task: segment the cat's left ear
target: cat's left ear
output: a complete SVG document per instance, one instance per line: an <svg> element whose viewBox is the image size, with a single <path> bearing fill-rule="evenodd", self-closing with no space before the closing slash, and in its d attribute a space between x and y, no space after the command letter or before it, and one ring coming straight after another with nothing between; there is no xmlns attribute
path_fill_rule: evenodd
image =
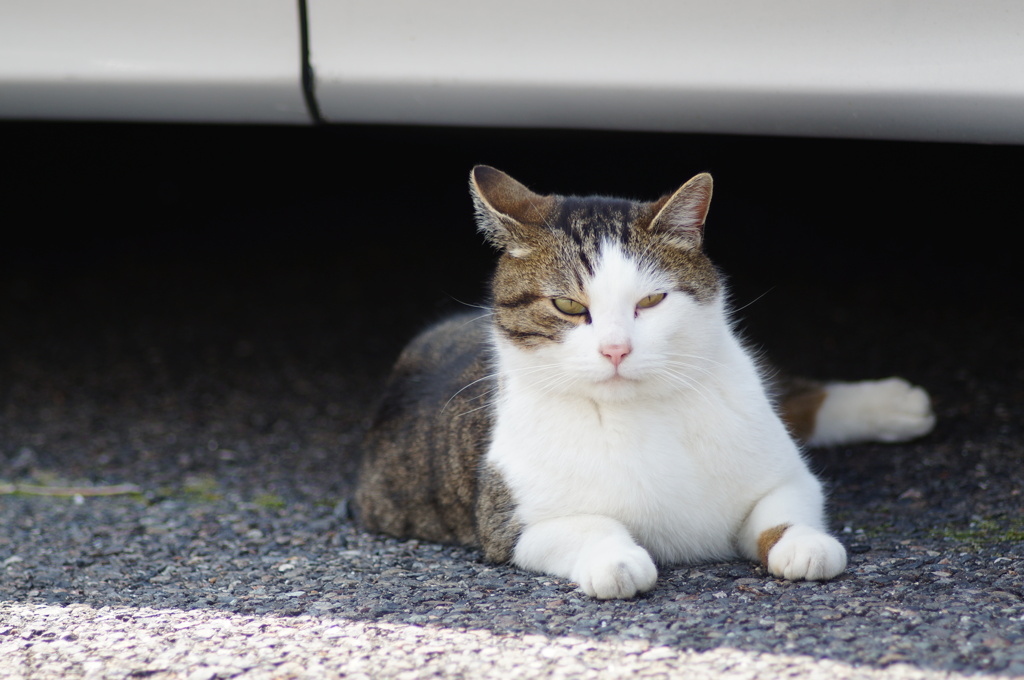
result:
<svg viewBox="0 0 1024 680"><path fill-rule="evenodd" d="M491 244L515 257L524 257L539 245L541 231L535 226L545 222L554 202L552 197L538 195L508 175L490 166L479 165L473 168L470 177L470 187L476 210L478 228Z"/></svg>
<svg viewBox="0 0 1024 680"><path fill-rule="evenodd" d="M663 235L671 244L684 249L695 249L700 247L703 237L703 229L711 200L713 183L711 175L707 173L701 173L692 178L672 195L657 202L655 206L657 212L649 227L650 231Z"/></svg>

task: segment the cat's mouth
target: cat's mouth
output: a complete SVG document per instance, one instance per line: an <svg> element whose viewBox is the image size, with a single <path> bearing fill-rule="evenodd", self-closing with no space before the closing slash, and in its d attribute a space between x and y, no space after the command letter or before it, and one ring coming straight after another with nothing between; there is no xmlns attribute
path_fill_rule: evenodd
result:
<svg viewBox="0 0 1024 680"><path fill-rule="evenodd" d="M600 384L613 385L635 382L635 379L622 374L617 367L612 374L598 381Z"/></svg>
<svg viewBox="0 0 1024 680"><path fill-rule="evenodd" d="M637 397L643 383L637 377L630 377L617 372L592 382L591 396L599 402L619 402Z"/></svg>

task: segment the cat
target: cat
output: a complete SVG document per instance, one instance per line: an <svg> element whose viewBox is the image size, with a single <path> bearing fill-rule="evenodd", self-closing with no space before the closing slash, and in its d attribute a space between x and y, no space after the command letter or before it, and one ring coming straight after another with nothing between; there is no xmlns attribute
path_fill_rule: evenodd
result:
<svg viewBox="0 0 1024 680"><path fill-rule="evenodd" d="M846 569L846 549L827 532L821 484L808 468L794 436L811 446L870 440L899 441L928 433L934 422L927 392L900 379L830 384L798 379L781 385L778 413L757 363L731 330L723 279L701 249L712 190L711 176L699 173L673 194L651 203L608 198L538 195L499 170L481 165L471 171L470 184L479 230L499 252L487 313L462 313L433 326L411 342L397 361L366 439L355 497L356 515L366 528L396 536L479 547L485 559L568 579L593 598L629 598L655 587L658 565L742 558L760 562L770 574L788 579L830 580Z"/></svg>

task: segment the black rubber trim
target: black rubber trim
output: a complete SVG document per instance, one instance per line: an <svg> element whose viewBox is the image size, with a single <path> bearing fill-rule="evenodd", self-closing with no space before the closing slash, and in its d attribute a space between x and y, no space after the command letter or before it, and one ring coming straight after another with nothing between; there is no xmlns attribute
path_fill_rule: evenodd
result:
<svg viewBox="0 0 1024 680"><path fill-rule="evenodd" d="M301 81L304 100L310 117L313 123L318 125L324 123L315 94L315 76L310 62L309 43L308 11L306 0L298 0L299 19L300 25Z"/></svg>

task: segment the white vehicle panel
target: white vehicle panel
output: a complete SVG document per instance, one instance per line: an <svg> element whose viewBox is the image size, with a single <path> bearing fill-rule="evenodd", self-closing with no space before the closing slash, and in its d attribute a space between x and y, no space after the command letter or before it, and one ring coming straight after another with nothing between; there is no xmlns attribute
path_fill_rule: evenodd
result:
<svg viewBox="0 0 1024 680"><path fill-rule="evenodd" d="M309 120L301 89L299 12L296 3L286 0L53 0L6 2L0 9L0 113L2 117L123 120L164 120L301 123Z"/></svg>
<svg viewBox="0 0 1024 680"><path fill-rule="evenodd" d="M854 3L836 0L734 0L718 3L588 0L519 0L514 3L483 0L307 0L314 102L326 122L523 126L1024 143L1024 4L1018 0L862 0ZM303 97L300 0L34 0L0 5L0 118L228 122L308 123L314 120Z"/></svg>
<svg viewBox="0 0 1024 680"><path fill-rule="evenodd" d="M327 121L549 126L680 131L785 134L936 140L1024 142L1024 4L1016 0L861 0L853 3L834 0L735 0L718 3L588 0L521 0L517 2L389 0L310 0L310 55L321 113Z"/></svg>

